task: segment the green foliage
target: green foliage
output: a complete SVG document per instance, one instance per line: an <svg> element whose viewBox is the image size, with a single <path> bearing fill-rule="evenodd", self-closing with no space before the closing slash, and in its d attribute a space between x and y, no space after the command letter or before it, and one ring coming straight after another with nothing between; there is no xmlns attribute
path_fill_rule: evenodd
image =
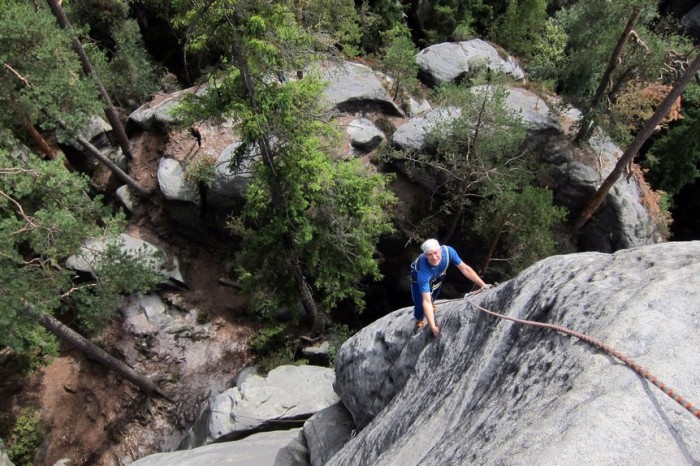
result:
<svg viewBox="0 0 700 466"><path fill-rule="evenodd" d="M359 48L361 40L360 19L353 0L297 0L293 3L297 13L297 19L302 26L316 35L320 42L325 43L329 46L341 49L346 56L353 57L359 54Z"/></svg>
<svg viewBox="0 0 700 466"><path fill-rule="evenodd" d="M324 87L312 69L302 79L283 82L269 79L281 70L294 69L309 59L314 41L295 26L294 17L283 3L238 2L233 12L227 4L214 2L206 13L199 29L193 31L196 42L205 44L217 37L227 37L232 49L227 57L231 66L215 81L210 81L210 91L206 95L190 97L181 110L193 120L224 114L235 117L242 143L231 168L241 167L243 157L252 157L254 176L248 188L243 216L235 223L235 230L242 238L243 249L238 256L238 262L243 271L239 280L248 287L271 292L288 303L298 302L300 282L299 270L312 284L329 310L340 300L351 298L361 307L364 301L356 283L366 278L377 279L380 272L374 254L376 239L392 229L387 207L395 200L385 187L387 179L355 161L344 162L334 161L330 156L337 146L339 131L321 120L324 113L322 94ZM213 25L219 25L212 38Z"/></svg>
<svg viewBox="0 0 700 466"><path fill-rule="evenodd" d="M330 366L334 366L337 353L341 347L352 335L352 333L348 326L343 324L334 324L327 330L330 335L328 357Z"/></svg>
<svg viewBox="0 0 700 466"><path fill-rule="evenodd" d="M10 129L18 139L26 140L25 129L26 125L36 125L47 131L56 128L59 117L67 124L72 132L80 129L89 115L101 111L95 84L84 76L68 35L58 27L55 19L45 5L38 9L31 3L18 0L9 0L3 4L3 13L0 17L0 105L3 109L0 119L0 126Z"/></svg>
<svg viewBox="0 0 700 466"><path fill-rule="evenodd" d="M505 12L496 22L492 30L491 37L496 43L508 47L508 52L527 59L533 56L537 45L547 24L547 0L508 0Z"/></svg>
<svg viewBox="0 0 700 466"><path fill-rule="evenodd" d="M109 54L110 58L101 50L96 47L86 47L96 70L107 92L114 103L127 109L134 109L159 89L159 72L144 48L140 31L137 24L134 20L126 20L120 24L112 28L111 33L115 42L114 50Z"/></svg>
<svg viewBox="0 0 700 466"><path fill-rule="evenodd" d="M415 60L418 50L412 41L409 30L404 26L397 27L385 33L384 36L386 45L382 51L381 65L385 73L389 75L393 80L393 85L391 91L394 100L398 97L400 90L403 90L406 95L413 95L418 91L419 87L418 74L419 68Z"/></svg>
<svg viewBox="0 0 700 466"><path fill-rule="evenodd" d="M565 52L568 36L558 23L551 18L548 18L544 26L543 33L532 39L532 46L530 55L530 59L527 63L527 70L532 80L542 83L551 90L555 90L560 70L564 67L566 58Z"/></svg>
<svg viewBox="0 0 700 466"><path fill-rule="evenodd" d="M250 340L249 345L252 350L262 356L278 351L288 345L289 341L284 325L275 325L273 326L265 327L258 331L254 337Z"/></svg>
<svg viewBox="0 0 700 466"><path fill-rule="evenodd" d="M519 189L507 189L494 193L477 206L473 228L487 243L495 238L499 238L498 256L506 258L508 266L504 267L507 274L511 276L537 261L555 253L557 244L553 234L563 223L567 214L566 209L554 206L552 192L546 189L530 186L525 186Z"/></svg>
<svg viewBox="0 0 700 466"><path fill-rule="evenodd" d="M437 0L431 3L425 11L421 13L422 32L425 38L420 42L419 46L427 46L443 42L457 40L465 40L480 36L486 37L494 18L494 10L490 3L482 0Z"/></svg>
<svg viewBox="0 0 700 466"><path fill-rule="evenodd" d="M197 325L205 325L211 322L212 316L210 312L206 310L200 310L197 312L197 316L196 321Z"/></svg>
<svg viewBox="0 0 700 466"><path fill-rule="evenodd" d="M244 280L244 284L250 285L247 287L244 286L244 291L249 297L247 310L250 316L261 322L270 323L275 321L278 311L283 305L278 297L275 297L276 293L270 293L266 291L261 291L256 288L256 284L250 280ZM248 273L244 268L239 268L238 272L241 277L245 277ZM299 312L293 312L295 315Z"/></svg>
<svg viewBox="0 0 700 466"><path fill-rule="evenodd" d="M89 185L86 177L67 171L60 160L45 162L30 154L25 157L13 157L0 148L0 309L0 345L7 346L19 354L28 354L38 347L47 347L52 344L46 333L39 329L33 317L25 310L25 305L30 305L42 312L51 313L67 306L80 316L85 327L94 328L115 312L123 293L142 292L156 281L146 268L121 255L116 248L108 248L103 264L95 273L96 281L86 282L60 265L69 255L77 253L84 240L118 232L123 226L123 217L113 215L105 208L101 199L89 197Z"/></svg>
<svg viewBox="0 0 700 466"><path fill-rule="evenodd" d="M197 153L193 158L186 166L184 174L184 178L187 183L194 187L196 187L202 184L207 187L211 187L215 181L216 169L216 159L215 157L205 153Z"/></svg>
<svg viewBox="0 0 700 466"><path fill-rule="evenodd" d="M510 110L506 104L509 90L501 85L471 87L447 85L439 89L439 102L451 105L453 121L438 126L427 135L427 149L418 153L393 153L391 157L413 164L425 173L431 173L440 187L436 201L415 228L416 235L422 237L443 235L449 237L457 230L468 236L473 232L487 241L497 239L499 256L508 258L512 266L505 273L511 273L552 252L554 245L551 231L563 218L565 212L553 206L551 192L530 187L534 180L534 162L523 149L526 133L521 117Z"/></svg>
<svg viewBox="0 0 700 466"><path fill-rule="evenodd" d="M7 454L11 461L17 466L32 466L34 457L43 440L45 434L41 426L40 413L35 408L29 407L25 407L21 411L7 439Z"/></svg>
<svg viewBox="0 0 700 466"><path fill-rule="evenodd" d="M683 96L688 107L684 119L677 122L661 137L654 141L642 166L648 170L646 177L655 189L664 191L671 196L677 194L686 186L692 183L700 177L700 114L700 86L696 85L687 88Z"/></svg>
<svg viewBox="0 0 700 466"><path fill-rule="evenodd" d="M302 365L309 362L305 360L295 360L295 353L294 342L290 339L286 328L282 325L275 325L260 329L249 343L250 347L257 353L260 358L258 361L258 370L264 374L281 365L291 364Z"/></svg>
<svg viewBox="0 0 700 466"><path fill-rule="evenodd" d="M112 28L118 27L126 21L129 15L129 2L126 0L71 0L73 1L63 3L64 9L72 24L77 25L87 25L96 37L97 41L105 42L110 39L109 34Z"/></svg>
<svg viewBox="0 0 700 466"><path fill-rule="evenodd" d="M629 0L610 2L603 0L594 0L583 2L577 2L557 12L555 17L558 25L565 31L569 38L566 50L567 58L561 71L559 82L559 92L575 105L581 108L587 108L603 75L616 44L635 6L642 6L643 10L634 26L641 39L649 42L650 35L645 28L656 17L656 3L649 0ZM661 63L655 48L647 45L648 51L640 43L630 40L626 46L623 59L612 78L615 88L619 89L621 85L618 81L628 82L642 73L658 74ZM597 27L589 27L593 23Z"/></svg>
<svg viewBox="0 0 700 466"><path fill-rule="evenodd" d="M159 88L159 72L144 47L141 32L136 21L129 18L130 14L129 2L125 0L75 0L64 5L64 9L73 26L83 31L80 35L80 39L100 79L113 103L128 110L135 108Z"/></svg>
<svg viewBox="0 0 700 466"><path fill-rule="evenodd" d="M384 31L389 31L404 24L404 8L401 3L393 0L381 0L373 1L363 0L359 10L359 16L361 36L361 49L368 54L377 54L385 45L383 35Z"/></svg>

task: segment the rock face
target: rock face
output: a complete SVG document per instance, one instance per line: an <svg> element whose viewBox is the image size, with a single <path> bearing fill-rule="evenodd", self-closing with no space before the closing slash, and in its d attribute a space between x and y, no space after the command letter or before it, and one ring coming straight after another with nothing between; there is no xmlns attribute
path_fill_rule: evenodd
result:
<svg viewBox="0 0 700 466"><path fill-rule="evenodd" d="M232 443L219 443L205 446L194 449L175 452L154 454L131 463L135 466L161 466L165 465L190 466L216 465L241 466L267 465L288 466L295 464L284 459L283 455L286 451L279 451L296 440L301 429L297 428L287 431L264 432L252 435L243 440Z"/></svg>
<svg viewBox="0 0 700 466"><path fill-rule="evenodd" d="M426 330L414 336L411 308L400 309L367 327L343 345L336 358L336 389L360 431L327 464L331 465L560 464L595 465L636 464L642 449L645 464L697 464L700 459L700 420L620 361L592 345L559 332L499 319L479 310L465 299L442 302L437 318L442 334L436 339ZM695 370L700 354L697 338L700 327L700 242L661 244L609 253L584 253L553 257L539 262L505 284L469 299L480 306L515 318L562 325L595 338L625 354L691 401L700 401L700 374Z"/></svg>
<svg viewBox="0 0 700 466"><path fill-rule="evenodd" d="M587 223L579 239L579 248L583 250L607 252L661 242L661 236L647 208L643 204L644 188L635 176L628 179L622 178L615 183L601 206L595 213L595 221ZM614 167L623 151L607 137L599 134L589 140L590 147L597 155L598 167L577 160L570 144L566 143L561 147L554 147L564 141L551 138L542 152L542 159L551 165L551 174L554 179L553 192L556 203L564 206L573 212L577 212L584 207L585 203L595 192Z"/></svg>
<svg viewBox="0 0 700 466"><path fill-rule="evenodd" d="M215 397L210 406L200 417L181 444L181 448L191 448L215 442L239 438L259 430L270 430L292 420L306 419L315 413L336 403L338 399L332 388L334 374L332 369L316 366L281 366L269 372L267 377L258 376L254 370L246 371L239 376L235 387L227 390Z"/></svg>
<svg viewBox="0 0 700 466"><path fill-rule="evenodd" d="M14 466L12 462L10 460L5 451L5 448L3 443L1 439L0 440L0 466Z"/></svg>

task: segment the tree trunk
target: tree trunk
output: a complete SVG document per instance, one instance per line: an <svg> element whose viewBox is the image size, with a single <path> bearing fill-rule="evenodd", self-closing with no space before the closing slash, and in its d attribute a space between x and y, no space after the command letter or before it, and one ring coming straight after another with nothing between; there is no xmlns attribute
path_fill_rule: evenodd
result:
<svg viewBox="0 0 700 466"><path fill-rule="evenodd" d="M579 142L587 137L589 133L592 119L591 117L604 93L612 74L619 64L620 57L631 32L635 22L641 11L641 6L636 6L633 10L631 15L627 22L625 27L612 53L606 69L603 75L596 91L593 97L588 111L581 122L581 126L574 140L575 142Z"/></svg>
<svg viewBox="0 0 700 466"><path fill-rule="evenodd" d="M573 223L573 229L578 230L586 223L602 203L612 186L621 176L625 167L632 162L640 149L671 110L675 102L681 95L685 88L700 69L700 52L689 66L685 72L660 104L653 115L647 120L641 130L619 159L611 172Z"/></svg>
<svg viewBox="0 0 700 466"><path fill-rule="evenodd" d="M88 357L95 360L101 364L132 383L148 395L156 394L172 402L173 401L169 396L162 392L158 386L149 379L142 375L126 364L95 345L91 342L50 315L39 312L27 303L24 303L25 308L31 315L35 316L39 323L47 330L61 340L72 345Z"/></svg>
<svg viewBox="0 0 700 466"><path fill-rule="evenodd" d="M130 188L134 190L136 194L143 198L147 198L151 193L143 187L114 163L98 149L83 137L79 136L75 139L103 164L108 168L119 178L127 184ZM59 125L65 128L66 127L65 123L59 121Z"/></svg>
<svg viewBox="0 0 700 466"><path fill-rule="evenodd" d="M133 159L133 156L128 138L111 100L89 59L85 52L80 40L76 36L68 19L60 4L57 0L47 0L48 5L62 28L70 31L73 36L73 47L80 59L85 74L91 77L95 82L99 91L102 100L105 106L104 111L107 118L110 123L124 154L129 160Z"/></svg>
<svg viewBox="0 0 700 466"><path fill-rule="evenodd" d="M134 190L140 197L145 198L149 196L150 192L145 189L132 178L122 170L99 150L83 137L79 136L75 139L81 144L102 163L106 166L117 176ZM18 79L21 79L24 85L28 87L32 87L30 82L17 74ZM56 123L62 128L67 129L67 125L59 119ZM43 113L50 119L54 119L52 115L50 115L46 109L43 109ZM37 132L40 137L41 135Z"/></svg>
<svg viewBox="0 0 700 466"><path fill-rule="evenodd" d="M43 136L39 132L30 122L26 121L24 125L25 129L38 146L41 152L45 155L47 159L52 160L56 159L56 150L52 148Z"/></svg>
<svg viewBox="0 0 700 466"><path fill-rule="evenodd" d="M282 235L282 239L289 252L293 270L298 283L300 297L310 325L314 331L317 324L318 309L312 295L311 288L304 274L299 260L296 254L293 239L289 233ZM274 211L285 213L285 204L282 194L282 188L278 180L274 163L274 156L269 139L261 136L257 141L263 163L268 170L268 186L270 190ZM238 43L234 41L232 45L235 59L246 89L251 105L255 111L260 112L255 89L246 58Z"/></svg>
<svg viewBox="0 0 700 466"><path fill-rule="evenodd" d="M497 232L494 236L491 241L486 255L482 262L480 273L480 276L484 274L492 258L498 243L500 239L500 237L504 230L507 218L503 217L500 224Z"/></svg>

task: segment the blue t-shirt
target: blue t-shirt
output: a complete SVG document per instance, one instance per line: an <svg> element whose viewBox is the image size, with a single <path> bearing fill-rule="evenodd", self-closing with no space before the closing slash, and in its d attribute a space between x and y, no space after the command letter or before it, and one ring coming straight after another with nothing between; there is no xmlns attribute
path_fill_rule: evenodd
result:
<svg viewBox="0 0 700 466"><path fill-rule="evenodd" d="M432 292L431 288L431 284L435 282L439 277L445 273L448 266L448 254L449 256L449 263L456 265L460 265L462 261L456 251L451 246L441 246L442 250L442 255L440 263L435 266L430 265L425 255L421 254L415 263L417 271L414 276L420 292Z"/></svg>

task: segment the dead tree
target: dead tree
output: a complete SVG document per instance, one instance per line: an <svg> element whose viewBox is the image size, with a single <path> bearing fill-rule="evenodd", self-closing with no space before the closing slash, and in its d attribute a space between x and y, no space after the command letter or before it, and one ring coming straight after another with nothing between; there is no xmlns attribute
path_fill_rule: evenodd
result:
<svg viewBox="0 0 700 466"><path fill-rule="evenodd" d="M632 162L641 148L647 140L655 131L657 127L666 117L686 87L700 69L700 52L690 64L688 68L659 105L655 112L645 123L641 130L622 155L611 172L575 220L573 224L574 230L578 230L585 225L593 214L600 206L615 182L620 178L626 166Z"/></svg>
<svg viewBox="0 0 700 466"><path fill-rule="evenodd" d="M621 55L625 45L631 34L635 22L641 11L641 6L637 6L633 10L629 18L623 31L619 37L616 45L612 53L607 66L596 91L592 99L588 111L582 120L579 130L574 140L578 142L584 139L589 133L592 122L592 115L599 103L605 91L609 84L612 74L619 65Z"/></svg>
<svg viewBox="0 0 700 466"><path fill-rule="evenodd" d="M94 344L84 337L55 318L36 309L28 303L24 303L25 310L36 319L39 324L62 341L67 343L73 346L89 358L98 362L104 366L135 385L142 391L148 395L158 395L169 401L173 400L166 394L152 381L121 361Z"/></svg>

